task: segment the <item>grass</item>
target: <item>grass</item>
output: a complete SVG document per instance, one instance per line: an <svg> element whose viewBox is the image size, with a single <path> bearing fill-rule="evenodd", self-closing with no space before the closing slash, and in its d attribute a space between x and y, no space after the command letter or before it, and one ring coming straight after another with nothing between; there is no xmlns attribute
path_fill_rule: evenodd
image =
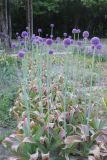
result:
<svg viewBox="0 0 107 160"><path fill-rule="evenodd" d="M18 87L18 82L17 78L18 80L17 71L17 67L15 58L14 58L10 56L5 55L1 55L0 58L0 92L1 90L0 95L0 126L5 127L12 127L12 128L16 126L16 124L14 118L13 119L9 113L10 108L14 103L15 99L17 95Z"/></svg>

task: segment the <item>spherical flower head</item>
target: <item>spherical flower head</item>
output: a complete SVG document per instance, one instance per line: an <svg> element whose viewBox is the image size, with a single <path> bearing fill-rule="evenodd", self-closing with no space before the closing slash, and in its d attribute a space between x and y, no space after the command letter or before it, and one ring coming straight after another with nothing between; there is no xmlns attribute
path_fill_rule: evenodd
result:
<svg viewBox="0 0 107 160"><path fill-rule="evenodd" d="M43 42L43 38L39 36L35 36L35 39L33 40L33 44L41 44L39 43Z"/></svg>
<svg viewBox="0 0 107 160"><path fill-rule="evenodd" d="M61 39L60 37L57 37L55 42L58 43L60 43Z"/></svg>
<svg viewBox="0 0 107 160"><path fill-rule="evenodd" d="M50 35L51 40L53 37L53 35Z"/></svg>
<svg viewBox="0 0 107 160"><path fill-rule="evenodd" d="M53 50L49 50L49 55L51 55L55 52Z"/></svg>
<svg viewBox="0 0 107 160"><path fill-rule="evenodd" d="M47 37L50 35L46 34L46 38Z"/></svg>
<svg viewBox="0 0 107 160"><path fill-rule="evenodd" d="M33 42L34 46L35 45L40 43L39 39L34 39Z"/></svg>
<svg viewBox="0 0 107 160"><path fill-rule="evenodd" d="M54 28L55 25L54 24L50 24L50 27L53 28Z"/></svg>
<svg viewBox="0 0 107 160"><path fill-rule="evenodd" d="M67 37L71 39L73 37L71 36Z"/></svg>
<svg viewBox="0 0 107 160"><path fill-rule="evenodd" d="M98 46L96 45L100 44L100 39L97 37L93 37L91 40L91 44L95 46Z"/></svg>
<svg viewBox="0 0 107 160"><path fill-rule="evenodd" d="M22 51L27 52L29 51L25 48L23 48Z"/></svg>
<svg viewBox="0 0 107 160"><path fill-rule="evenodd" d="M65 46L69 46L71 43L71 39L69 38L65 38L63 42Z"/></svg>
<svg viewBox="0 0 107 160"><path fill-rule="evenodd" d="M26 28L27 32L29 29L28 25Z"/></svg>
<svg viewBox="0 0 107 160"><path fill-rule="evenodd" d="M18 53L18 57L23 58L25 53L23 50L20 50Z"/></svg>
<svg viewBox="0 0 107 160"><path fill-rule="evenodd" d="M31 38L31 40L32 42L35 38L35 34L33 34Z"/></svg>
<svg viewBox="0 0 107 160"><path fill-rule="evenodd" d="M45 42L46 42L46 38L42 38L42 41Z"/></svg>
<svg viewBox="0 0 107 160"><path fill-rule="evenodd" d="M101 50L103 47L104 46L100 43L96 46L97 50Z"/></svg>
<svg viewBox="0 0 107 160"><path fill-rule="evenodd" d="M91 55L93 52L93 51L92 47L88 47L87 49L87 53Z"/></svg>
<svg viewBox="0 0 107 160"><path fill-rule="evenodd" d="M35 39L39 39L39 36L35 36Z"/></svg>
<svg viewBox="0 0 107 160"><path fill-rule="evenodd" d="M82 44L82 42L78 40L77 43L78 46L81 46Z"/></svg>
<svg viewBox="0 0 107 160"><path fill-rule="evenodd" d="M88 38L89 36L89 32L88 31L84 31L83 34L83 38Z"/></svg>
<svg viewBox="0 0 107 160"><path fill-rule="evenodd" d="M38 33L41 33L42 31L42 29L40 28L38 28Z"/></svg>
<svg viewBox="0 0 107 160"><path fill-rule="evenodd" d="M50 46L51 45L53 44L53 40L49 38L46 40L46 44Z"/></svg>
<svg viewBox="0 0 107 160"><path fill-rule="evenodd" d="M16 43L12 43L11 46L11 48L15 49L16 47Z"/></svg>
<svg viewBox="0 0 107 160"><path fill-rule="evenodd" d="M81 31L80 29L77 29L77 30L78 35Z"/></svg>
<svg viewBox="0 0 107 160"><path fill-rule="evenodd" d="M21 35L23 38L27 38L28 36L28 32L24 31L23 31Z"/></svg>
<svg viewBox="0 0 107 160"><path fill-rule="evenodd" d="M21 37L19 36L17 37L20 42L21 38Z"/></svg>
<svg viewBox="0 0 107 160"><path fill-rule="evenodd" d="M17 37L19 34L17 31L16 33Z"/></svg>
<svg viewBox="0 0 107 160"><path fill-rule="evenodd" d="M71 44L75 43L74 42L73 38L72 40L71 38Z"/></svg>
<svg viewBox="0 0 107 160"><path fill-rule="evenodd" d="M20 41L20 43L23 47L25 44L25 42L24 41Z"/></svg>
<svg viewBox="0 0 107 160"><path fill-rule="evenodd" d="M66 32L62 34L64 35L62 36L67 37L67 33Z"/></svg>
<svg viewBox="0 0 107 160"><path fill-rule="evenodd" d="M77 33L77 29L74 28L72 31L73 34L76 34Z"/></svg>
<svg viewBox="0 0 107 160"><path fill-rule="evenodd" d="M43 42L43 38L42 37L38 37L38 40L41 42Z"/></svg>

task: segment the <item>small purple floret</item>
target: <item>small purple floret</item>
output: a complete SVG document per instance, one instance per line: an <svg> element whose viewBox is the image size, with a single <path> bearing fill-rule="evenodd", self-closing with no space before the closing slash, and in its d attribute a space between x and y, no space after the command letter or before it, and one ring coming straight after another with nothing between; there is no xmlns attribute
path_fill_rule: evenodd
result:
<svg viewBox="0 0 107 160"><path fill-rule="evenodd" d="M63 42L65 46L67 46L71 45L71 39L69 38L65 38Z"/></svg>
<svg viewBox="0 0 107 160"><path fill-rule="evenodd" d="M35 38L35 34L33 34L31 38L31 40L32 42Z"/></svg>
<svg viewBox="0 0 107 160"><path fill-rule="evenodd" d="M95 46L99 45L100 43L100 39L97 37L93 37L91 40L91 44Z"/></svg>
<svg viewBox="0 0 107 160"><path fill-rule="evenodd" d="M103 45L101 43L96 46L97 50L101 50L103 47Z"/></svg>
<svg viewBox="0 0 107 160"><path fill-rule="evenodd" d="M78 35L81 31L80 29L77 29L77 30Z"/></svg>
<svg viewBox="0 0 107 160"><path fill-rule="evenodd" d="M42 29L40 28L38 28L38 33L41 33L42 31Z"/></svg>
<svg viewBox="0 0 107 160"><path fill-rule="evenodd" d="M53 50L49 50L49 54L51 55L55 52Z"/></svg>
<svg viewBox="0 0 107 160"><path fill-rule="evenodd" d="M24 31L23 31L21 35L23 38L27 38L28 36L28 32Z"/></svg>
<svg viewBox="0 0 107 160"><path fill-rule="evenodd" d="M81 41L77 41L77 45L80 46L82 45L82 42Z"/></svg>
<svg viewBox="0 0 107 160"><path fill-rule="evenodd" d="M24 41L20 41L20 43L22 46L26 44L25 43Z"/></svg>
<svg viewBox="0 0 107 160"><path fill-rule="evenodd" d="M46 40L46 44L48 45L52 45L53 44L53 40L49 38Z"/></svg>
<svg viewBox="0 0 107 160"><path fill-rule="evenodd" d="M88 31L84 31L83 34L83 38L88 38L89 36L89 32Z"/></svg>
<svg viewBox="0 0 107 160"><path fill-rule="evenodd" d="M67 37L67 33L66 32L62 34L64 35L62 36Z"/></svg>
<svg viewBox="0 0 107 160"><path fill-rule="evenodd" d="M77 29L75 27L72 31L73 34L76 34L77 33Z"/></svg>
<svg viewBox="0 0 107 160"><path fill-rule="evenodd" d="M11 46L11 48L15 49L16 47L16 43L12 43Z"/></svg>
<svg viewBox="0 0 107 160"><path fill-rule="evenodd" d="M20 50L18 53L18 57L23 58L25 53L23 50Z"/></svg>
<svg viewBox="0 0 107 160"><path fill-rule="evenodd" d="M50 27L53 28L54 28L55 25L54 24L50 24Z"/></svg>

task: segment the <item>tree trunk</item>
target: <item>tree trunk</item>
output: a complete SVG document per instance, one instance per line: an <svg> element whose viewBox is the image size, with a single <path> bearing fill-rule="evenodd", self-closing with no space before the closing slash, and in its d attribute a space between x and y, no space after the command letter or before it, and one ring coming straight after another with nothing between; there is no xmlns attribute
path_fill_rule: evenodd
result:
<svg viewBox="0 0 107 160"><path fill-rule="evenodd" d="M0 3L0 32L4 32L5 34L6 29L5 28L5 24L4 11L4 1L2 0Z"/></svg>
<svg viewBox="0 0 107 160"><path fill-rule="evenodd" d="M27 8L26 6L27 14L27 25L29 28L30 38L32 36L33 32L33 11L32 0L27 0Z"/></svg>
<svg viewBox="0 0 107 160"><path fill-rule="evenodd" d="M9 42L10 46L11 45L12 31L11 18L11 6L10 8L11 4L11 0L8 0L7 4L7 8L8 18L8 28Z"/></svg>
<svg viewBox="0 0 107 160"><path fill-rule="evenodd" d="M5 36L4 40L5 46L10 47L11 45L11 21L10 6L10 0L2 0L0 3L0 32L3 32L2 36L4 34L5 35L4 38Z"/></svg>

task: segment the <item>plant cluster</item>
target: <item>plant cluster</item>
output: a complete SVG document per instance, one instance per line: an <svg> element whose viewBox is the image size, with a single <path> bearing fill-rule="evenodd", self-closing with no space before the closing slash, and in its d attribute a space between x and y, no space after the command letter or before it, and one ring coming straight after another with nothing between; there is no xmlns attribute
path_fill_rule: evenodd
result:
<svg viewBox="0 0 107 160"><path fill-rule="evenodd" d="M57 43L53 39L53 29L55 25L51 24L51 38L45 38L40 37L41 32L40 28L38 31L40 36L33 35L30 39L28 31L24 31L19 38L19 46L20 50L18 53L18 59L20 59L22 63L22 70L23 76L18 96L15 102L14 106L11 110L11 114L14 114L17 119L18 124L16 132L9 136L4 139L3 144L9 147L13 152L13 157L10 158L10 160L46 160L51 159L60 160L69 160L71 156L76 156L85 157L91 160L100 160L107 156L107 148L106 144L107 132L107 126L105 121L100 113L100 107L103 103L101 102L103 93L101 89L100 93L92 89L96 84L101 85L101 72L100 68L97 68L99 73L97 76L95 68L95 54L98 53L99 60L98 61L98 65L101 66L101 53L102 45L98 37L93 37L89 43L89 39L88 41L89 34L88 30L83 32L83 39L81 42L79 39L80 29L73 29L72 34L73 32L74 37L73 39L64 34L64 38L63 42L58 39ZM86 52L89 47L91 48L91 52L92 56L88 65L86 62ZM56 59L58 62L58 68L64 68L59 72L57 73L53 71L53 66L57 64ZM56 52L62 44L64 52L58 53ZM79 59L82 51L84 57L81 64ZM87 80L87 68L90 73ZM83 74L80 73L81 68ZM23 39L23 45L21 44ZM99 97L96 96L99 94ZM78 41L76 40L78 37Z"/></svg>

